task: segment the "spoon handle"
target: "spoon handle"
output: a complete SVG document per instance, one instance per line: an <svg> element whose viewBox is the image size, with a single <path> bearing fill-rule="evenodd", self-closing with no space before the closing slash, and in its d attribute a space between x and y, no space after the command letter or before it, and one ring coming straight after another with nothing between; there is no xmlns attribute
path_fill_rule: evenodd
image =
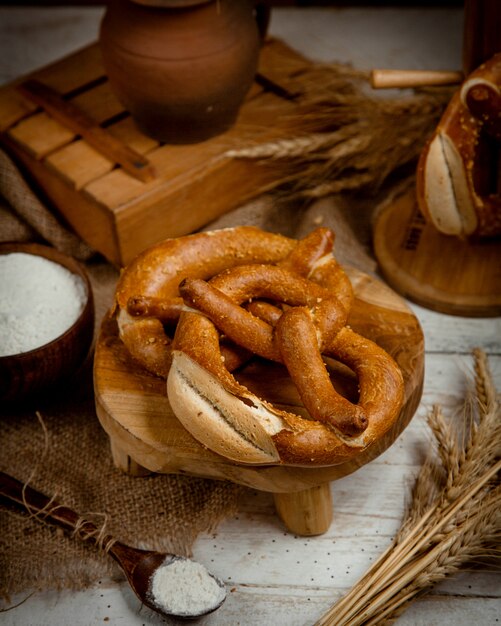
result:
<svg viewBox="0 0 501 626"><path fill-rule="evenodd" d="M59 504L52 499L3 472L0 472L0 501L5 504L12 503L22 512L27 513L41 521L48 522L70 531L82 539L98 543L99 530L94 523L81 517L78 513L68 507ZM110 537L105 537L104 541L110 540Z"/></svg>

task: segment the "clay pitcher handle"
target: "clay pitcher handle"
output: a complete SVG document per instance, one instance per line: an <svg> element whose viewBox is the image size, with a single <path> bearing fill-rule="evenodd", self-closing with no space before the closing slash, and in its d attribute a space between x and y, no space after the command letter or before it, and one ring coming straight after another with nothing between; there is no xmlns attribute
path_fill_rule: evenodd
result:
<svg viewBox="0 0 501 626"><path fill-rule="evenodd" d="M256 1L255 4L255 16L261 41L263 43L267 34L268 29L270 21L271 11L270 7L266 1Z"/></svg>

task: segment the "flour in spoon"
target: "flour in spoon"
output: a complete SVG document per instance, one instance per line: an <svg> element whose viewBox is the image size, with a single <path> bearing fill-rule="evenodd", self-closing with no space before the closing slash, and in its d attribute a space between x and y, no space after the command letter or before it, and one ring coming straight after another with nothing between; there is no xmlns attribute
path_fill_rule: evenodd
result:
<svg viewBox="0 0 501 626"><path fill-rule="evenodd" d="M211 610L218 606L225 598L226 592L210 574L204 566L188 559L176 559L172 561L168 558L163 566L158 568L152 577L150 590L153 601L162 609L168 613L176 615L197 615Z"/></svg>
<svg viewBox="0 0 501 626"><path fill-rule="evenodd" d="M60 336L74 324L84 307L86 300L86 291L84 283L81 278L59 264L32 254L14 252L0 255L0 357L27 352L46 344Z"/></svg>

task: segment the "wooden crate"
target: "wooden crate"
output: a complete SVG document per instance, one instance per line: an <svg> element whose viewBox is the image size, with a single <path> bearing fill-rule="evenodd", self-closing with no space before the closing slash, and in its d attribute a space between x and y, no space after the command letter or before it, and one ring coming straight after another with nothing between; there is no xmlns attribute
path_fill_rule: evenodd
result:
<svg viewBox="0 0 501 626"><path fill-rule="evenodd" d="M143 249L163 239L192 232L268 189L277 176L277 169L248 161L225 158L224 153L229 149L262 143L284 135L277 120L293 111L298 103L254 83L240 112L236 125L222 135L194 145L166 145L149 138L139 131L130 115L125 111L112 92L103 69L98 44L94 44L30 75L54 89L127 145L148 158L155 168L156 176L151 182L141 182L91 147L87 142L39 108L16 89L28 76L0 90L0 139L3 146L34 180L55 208L81 237L113 263L119 266L126 264ZM290 91L298 91L301 73L311 66L310 62L278 40L269 38L261 52L259 73Z"/></svg>

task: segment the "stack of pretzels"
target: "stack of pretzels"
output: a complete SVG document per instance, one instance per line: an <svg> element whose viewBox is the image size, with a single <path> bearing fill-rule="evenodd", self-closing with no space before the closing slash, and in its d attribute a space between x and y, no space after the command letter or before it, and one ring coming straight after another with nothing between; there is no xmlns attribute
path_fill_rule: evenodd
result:
<svg viewBox="0 0 501 626"><path fill-rule="evenodd" d="M154 375L167 379L167 395L174 414L199 442L222 456L242 464L316 466L336 465L348 461L385 435L397 419L403 402L404 388L401 371L393 359L378 345L354 332L346 323L354 297L350 280L332 255L334 233L321 227L299 241L251 227L238 227L169 239L145 251L123 271L116 290L116 316L120 337L133 359ZM255 356L285 365L308 414L307 418L277 408L239 383L231 373ZM335 390L325 363L326 356L347 365L358 378L359 396L357 405L350 402Z"/></svg>

